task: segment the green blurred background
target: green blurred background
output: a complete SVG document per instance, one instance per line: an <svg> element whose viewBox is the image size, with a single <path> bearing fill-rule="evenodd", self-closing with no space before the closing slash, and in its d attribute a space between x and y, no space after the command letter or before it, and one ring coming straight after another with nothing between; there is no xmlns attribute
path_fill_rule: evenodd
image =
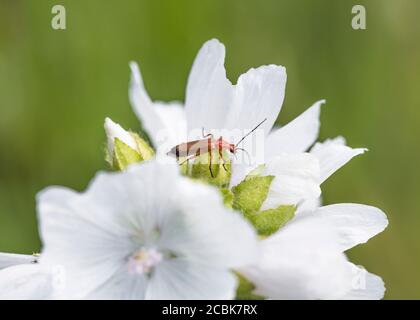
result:
<svg viewBox="0 0 420 320"><path fill-rule="evenodd" d="M227 75L233 82L250 67L271 63L287 66L288 78L286 98L278 123L286 123L320 98L328 99L322 114L321 139L344 134L351 146L369 148L370 152L352 161L323 186L325 203L356 202L378 206L388 214L390 225L385 232L350 252L351 259L385 278L388 298L420 298L420 170L419 138L420 134L420 2L416 0L349 1L345 0L232 1L226 0L175 1L31 0L0 0L0 251L31 253L40 251L35 210L35 194L50 184L65 185L82 191L97 170L106 168L103 156L104 141L103 120L107 115L129 128L140 130L140 125L130 108L127 97L129 73L128 62L135 59L140 63L147 88L154 99L167 100L183 100L186 81L193 58L204 41L214 37L220 39L227 47ZM351 28L351 7L356 4L364 4L367 11L367 30L357 32ZM56 31L51 28L51 7L56 4L63 4L67 10L67 31Z"/></svg>

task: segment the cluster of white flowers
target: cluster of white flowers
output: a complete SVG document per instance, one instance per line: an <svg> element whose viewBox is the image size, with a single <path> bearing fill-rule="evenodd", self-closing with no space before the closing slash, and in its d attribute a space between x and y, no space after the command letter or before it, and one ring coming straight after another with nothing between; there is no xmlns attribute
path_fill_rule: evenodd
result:
<svg viewBox="0 0 420 320"><path fill-rule="evenodd" d="M366 150L349 148L342 137L316 143L318 137L320 108L324 101L319 101L290 123L280 128L273 128L284 99L286 79L285 67L271 65L252 69L240 76L235 86L227 79L224 66L225 48L218 40L210 40L204 44L193 65L187 85L185 107L180 103L152 102L145 90L137 64L131 63L132 77L129 96L133 107L153 145L154 150L137 134L128 132L107 117L105 124L108 141L108 161L117 172L99 172L85 192L80 193L61 187L49 187L37 196L37 208L42 246L41 254L34 256L0 254L0 298L13 299L224 299L247 298L290 299L382 299L385 289L382 279L349 262L345 253L349 249L368 240L385 229L388 222L384 212L374 207L358 204L321 205L321 184L348 161ZM202 166L196 159L208 155L205 150L191 158L192 162L180 166L180 161L166 155L170 149L198 138L204 128L209 133L237 130L247 132L261 122L259 144L263 143L263 165L240 161L235 157L220 155L224 170L219 163ZM243 149L250 152L254 140L243 141ZM201 141L218 142L213 137ZM231 137L224 135L224 141L233 141Z"/></svg>

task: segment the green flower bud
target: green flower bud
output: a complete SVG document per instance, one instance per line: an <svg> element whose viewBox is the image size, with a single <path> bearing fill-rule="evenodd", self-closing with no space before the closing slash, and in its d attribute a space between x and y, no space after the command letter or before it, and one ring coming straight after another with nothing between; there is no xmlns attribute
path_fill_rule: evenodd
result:
<svg viewBox="0 0 420 320"><path fill-rule="evenodd" d="M115 123L110 119L106 117L105 124L105 129L108 141L107 155L106 157L111 166L116 170L124 170L131 164L151 159L154 155L154 151L138 134L124 130L120 125Z"/></svg>
<svg viewBox="0 0 420 320"><path fill-rule="evenodd" d="M222 188L228 186L230 181L231 173L231 162L229 157L227 153L223 152L221 157L218 152L212 152L210 153L205 153L190 161L190 163L192 162L191 168L185 167L181 169L193 178L199 179Z"/></svg>

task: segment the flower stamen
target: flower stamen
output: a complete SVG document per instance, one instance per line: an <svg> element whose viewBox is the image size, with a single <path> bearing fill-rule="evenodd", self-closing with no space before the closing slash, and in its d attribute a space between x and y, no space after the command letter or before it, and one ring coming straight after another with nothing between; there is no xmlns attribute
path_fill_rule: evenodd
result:
<svg viewBox="0 0 420 320"><path fill-rule="evenodd" d="M131 256L128 261L128 268L130 273L135 274L149 274L153 271L154 267L158 264L163 260L163 256L160 252L153 248L142 248L137 251Z"/></svg>

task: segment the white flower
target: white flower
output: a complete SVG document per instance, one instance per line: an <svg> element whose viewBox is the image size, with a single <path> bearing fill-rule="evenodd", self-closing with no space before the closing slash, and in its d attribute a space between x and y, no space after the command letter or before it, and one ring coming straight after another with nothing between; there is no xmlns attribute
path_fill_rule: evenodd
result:
<svg viewBox="0 0 420 320"><path fill-rule="evenodd" d="M245 268L239 271L256 285L256 293L272 299L382 299L385 289L382 279L350 263L343 252L359 244L364 243L370 238L384 230L388 223L385 214L379 209L365 205L353 204L339 204L322 207L311 211L303 212L272 236L260 242L260 248L262 256L258 264Z"/></svg>
<svg viewBox="0 0 420 320"><path fill-rule="evenodd" d="M236 85L232 85L226 77L226 72L224 67L225 47L217 40L213 39L205 43L197 55L188 80L186 95L185 108L179 103L153 103L145 90L139 69L135 63L131 63L132 75L130 95L133 108L157 149L164 153L168 152L174 145L193 139L202 138L202 128L207 133L217 134L224 131L227 135L223 137L230 143L235 143L233 133L238 131L242 134L253 128L263 120L267 119L260 128L264 135L268 135L276 120L283 102L286 82L286 72L283 66L269 65L250 70L239 77ZM240 182L246 173L233 169L233 181ZM245 140L243 148L248 149L249 146ZM240 174L239 178L235 177Z"/></svg>
<svg viewBox="0 0 420 320"><path fill-rule="evenodd" d="M272 129L281 109L285 93L286 77L285 67L272 65L253 68L239 77L235 86L227 79L224 66L225 48L218 40L213 39L205 43L195 59L187 84L185 108L178 102L167 104L160 102L153 103L145 90L139 68L135 63L131 63L132 75L130 97L133 108L157 149L164 153L179 143L201 138L202 128L207 133L225 133L224 139L232 143L238 142L238 137L232 135L238 129L242 134L253 128L262 120L267 119L260 128L263 140L257 140L257 147L262 146L264 161L267 165L267 171L276 176L272 189L264 207L268 208L278 204L293 204L320 197L319 183L314 183L314 177L319 175L319 167L315 158L310 159L307 155L294 155L306 151L316 140L318 135L320 106L324 101L319 101L296 119L282 128ZM232 169L231 186L237 185L256 166L238 162L232 157ZM285 154L291 154L290 160L300 158L299 162L305 166L306 177L302 175ZM251 137L243 141L242 147L251 153L255 145ZM277 187L285 176L290 184L290 188L283 182L280 193ZM309 193L299 192L299 196L295 195L298 185ZM282 203L284 199L297 201L293 203ZM290 165L279 167L287 161ZM281 193L284 197L276 197ZM292 194L286 194L290 189Z"/></svg>
<svg viewBox="0 0 420 320"><path fill-rule="evenodd" d="M350 283L354 278L354 270L360 270L349 263L342 249L337 249L336 245L340 238L335 224L324 224L315 220L308 221L305 228L296 225L298 218L309 218L309 213L321 211L320 185L337 170L355 156L363 153L367 149L353 149L345 145L345 141L341 137L316 144L311 148L318 138L320 122L319 118L321 105L326 101L320 100L294 120L280 128L271 129L280 110L284 96L286 73L283 67L267 66L252 70L240 77L236 86L232 86L226 78L224 65L225 48L216 40L211 40L202 47L194 63L187 86L185 109L177 105L177 118L172 118L172 123L182 123L181 128L188 128L188 132L203 127L208 131L212 129L250 129L263 118L269 119L263 127L265 137L264 148L264 161L266 165L263 175L271 175L275 177L272 183L267 197L261 209L275 208L282 204L298 204L297 217L274 235L261 242L263 257L260 263L246 269L245 274L258 283L258 292L274 298L348 298L353 297L382 298L384 290L382 281L379 277L366 273L367 290L358 290ZM168 116L163 105L154 106L144 89L137 66L132 65L133 75L131 94L134 110L143 123L145 128L157 146L161 142L159 134L171 121L163 119ZM353 227L364 229L371 221L376 228L370 237L381 231L386 225L386 217L381 213L380 218L369 221L369 210L362 206L366 219L361 221L359 226ZM246 165L233 164L231 186L238 185L252 168ZM172 144L185 142L187 135L181 133L176 136L183 138L172 140ZM251 140L244 143L245 150L250 146ZM344 205L340 205L335 209L348 208ZM358 212L360 207L350 207ZM180 132L171 128L170 132Z"/></svg>
<svg viewBox="0 0 420 320"><path fill-rule="evenodd" d="M256 285L256 293L272 299L381 299L385 290L382 279L347 261L345 251L382 231L387 225L386 216L377 208L356 204L343 204L320 207L320 184L351 159L366 150L348 148L341 137L313 145L318 138L320 106L324 101L320 101L282 128L272 129L283 103L286 80L284 67L271 65L252 69L238 79L237 85L233 85L226 77L224 66L225 48L216 40L210 40L202 47L195 61L188 81L185 108L179 103L152 102L146 91L137 65L131 63L132 75L130 97L134 110L160 153L165 153L177 144L199 138L202 130L208 133L228 132L224 139L235 144L236 137L227 130L246 132L266 118L262 126L265 166L262 174L275 176L261 211L287 204L299 205L296 216L277 232L257 244L254 232L242 218L224 207L215 189L181 178L175 165L164 165L153 162L133 166L123 173L98 175L85 193L79 194L65 188L50 188L40 194L38 203L44 247L40 264L28 264L25 256L0 256L0 289L7 288L5 298L46 298L53 292L55 298L155 299L179 299L234 298L237 282L231 271L237 269ZM133 135L108 118L105 122L109 153L113 155L116 138L138 153L138 143ZM231 186L238 185L254 166L235 162L233 158ZM64 271L64 285L58 288L55 284L55 268ZM250 138L240 146L250 151L253 143ZM258 248L261 256L256 260Z"/></svg>
<svg viewBox="0 0 420 320"><path fill-rule="evenodd" d="M44 245L40 260L40 265L61 266L65 272L66 284L55 295L59 298L152 299L225 299L234 298L237 282L230 269L240 267L255 261L257 243L253 229L240 215L225 208L217 190L180 176L176 163L160 164L156 161L129 166L126 172L98 174L85 193L80 194L68 189L57 187L49 188L38 195L38 209L42 239Z"/></svg>
<svg viewBox="0 0 420 320"><path fill-rule="evenodd" d="M51 274L46 270L39 266L37 262L38 258L32 255L11 254L7 253L0 253L0 300L5 299L46 299L51 297L52 289L52 281Z"/></svg>

